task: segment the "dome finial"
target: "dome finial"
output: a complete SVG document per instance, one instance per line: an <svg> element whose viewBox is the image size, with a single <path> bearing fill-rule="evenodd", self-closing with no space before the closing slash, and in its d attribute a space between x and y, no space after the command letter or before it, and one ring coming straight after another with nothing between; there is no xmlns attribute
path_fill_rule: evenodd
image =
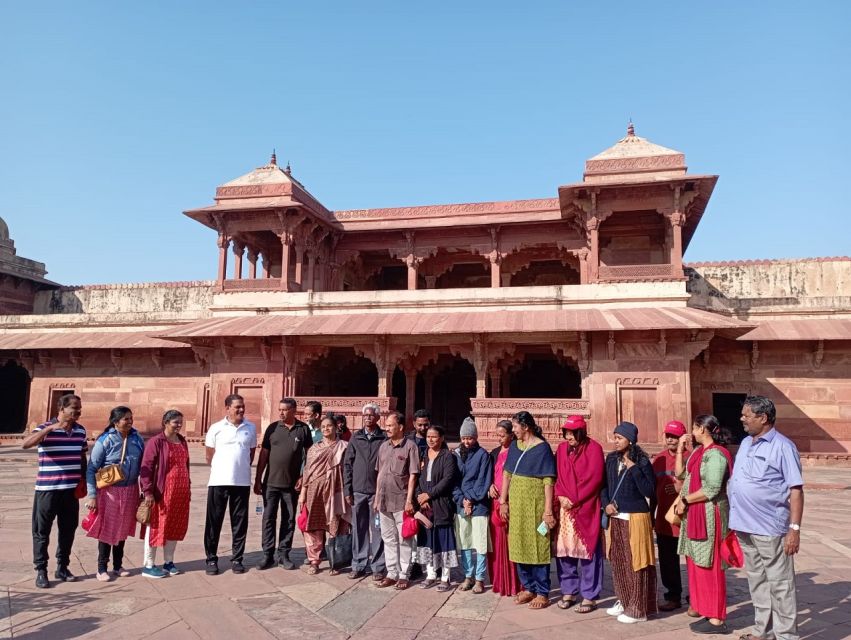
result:
<svg viewBox="0 0 851 640"><path fill-rule="evenodd" d="M278 165L277 164L276 152L274 148L273 149L270 160L270 164L274 166Z"/></svg>
<svg viewBox="0 0 851 640"><path fill-rule="evenodd" d="M291 174L291 168L290 163L291 162L287 161L287 164L284 170L284 171L289 177Z"/></svg>
<svg viewBox="0 0 851 640"><path fill-rule="evenodd" d="M629 120L627 130L627 135L631 137L635 136L635 132L634 125L630 117Z"/></svg>

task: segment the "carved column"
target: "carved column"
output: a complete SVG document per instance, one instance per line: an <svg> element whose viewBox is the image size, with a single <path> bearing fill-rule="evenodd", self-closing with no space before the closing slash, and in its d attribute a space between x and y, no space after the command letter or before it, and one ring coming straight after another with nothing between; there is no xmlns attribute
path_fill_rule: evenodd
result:
<svg viewBox="0 0 851 640"><path fill-rule="evenodd" d="M256 249L249 247L247 251L247 259L249 263L249 279L256 279L257 275L257 264L258 254Z"/></svg>
<svg viewBox="0 0 851 640"><path fill-rule="evenodd" d="M319 255L317 259L318 265L318 272L317 281L315 287L315 291L325 291L327 287L326 285L327 273L327 259L325 256Z"/></svg>
<svg viewBox="0 0 851 640"><path fill-rule="evenodd" d="M497 398L501 397L502 393L501 369L498 366L494 365L490 367L491 397Z"/></svg>
<svg viewBox="0 0 851 640"><path fill-rule="evenodd" d="M306 285L304 288L307 291L313 291L315 287L316 261L317 257L316 248L309 244L306 251L308 259L308 265Z"/></svg>
<svg viewBox="0 0 851 640"><path fill-rule="evenodd" d="M285 337L282 346L282 353L284 362L283 397L290 397L296 395L296 377L298 369L297 352L297 346L294 337Z"/></svg>
<svg viewBox="0 0 851 640"><path fill-rule="evenodd" d="M599 227L599 221L595 216L587 222L586 226L588 233L590 245L590 262L587 268L590 282L597 282L598 278L600 260L599 249L599 237L598 233Z"/></svg>
<svg viewBox="0 0 851 640"><path fill-rule="evenodd" d="M404 259L407 266L407 290L417 290L418 269L423 259L412 254L410 254Z"/></svg>
<svg viewBox="0 0 851 640"><path fill-rule="evenodd" d="M678 211L674 211L669 217L671 228L672 241L671 248L670 261L674 275L678 276L682 276L682 259L683 255L682 242L682 229L685 219L685 215Z"/></svg>
<svg viewBox="0 0 851 640"><path fill-rule="evenodd" d="M425 276L426 288L429 289L433 289L436 287L436 283L438 276L435 276L431 275L429 276Z"/></svg>
<svg viewBox="0 0 851 640"><path fill-rule="evenodd" d="M243 256L245 245L239 241L233 240L233 252L235 256L233 277L238 280L242 279L243 269L242 271L243 263Z"/></svg>
<svg viewBox="0 0 851 640"><path fill-rule="evenodd" d="M409 364L404 366L406 398L405 407L406 425L413 425L413 419L415 399L416 368Z"/></svg>
<svg viewBox="0 0 851 640"><path fill-rule="evenodd" d="M291 264L292 236L288 231L286 231L280 234L280 238L282 249L282 256L281 273L280 277L281 281L280 286L283 291L289 291L289 283L291 279Z"/></svg>
<svg viewBox="0 0 851 640"><path fill-rule="evenodd" d="M389 364L389 360L387 350L387 342L385 336L378 336L374 341L374 363L376 367L378 375L378 397L387 397L391 384L392 369Z"/></svg>
<svg viewBox="0 0 851 640"><path fill-rule="evenodd" d="M476 398L482 398L486 397L486 380L488 365L488 358L486 338L483 334L476 334L473 339L473 364L476 374Z"/></svg>
<svg viewBox="0 0 851 640"><path fill-rule="evenodd" d="M426 370L423 375L424 385L424 402L426 410L431 411L433 404L433 393L434 373L430 370Z"/></svg>
<svg viewBox="0 0 851 640"><path fill-rule="evenodd" d="M499 288L501 285L501 257L498 252L494 251L489 256L491 275L491 288Z"/></svg>
<svg viewBox="0 0 851 640"><path fill-rule="evenodd" d="M218 274L217 278L220 284L226 278L227 266L227 256L230 243L230 239L221 232L218 237L219 257Z"/></svg>
<svg viewBox="0 0 851 640"><path fill-rule="evenodd" d="M305 248L303 244L297 243L295 246L296 258L294 280L298 287L299 291L304 290L303 283L304 262L305 254Z"/></svg>
<svg viewBox="0 0 851 640"><path fill-rule="evenodd" d="M580 274L580 284L587 284L589 281L589 268L588 264L590 251L587 249L580 249L574 252L579 260Z"/></svg>

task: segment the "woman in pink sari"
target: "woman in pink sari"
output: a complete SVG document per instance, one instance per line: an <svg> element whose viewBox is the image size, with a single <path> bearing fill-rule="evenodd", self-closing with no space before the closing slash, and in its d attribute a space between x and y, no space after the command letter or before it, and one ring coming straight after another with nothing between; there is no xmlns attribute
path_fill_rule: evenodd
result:
<svg viewBox="0 0 851 640"><path fill-rule="evenodd" d="M509 560L508 545L508 524L502 521L499 514L499 497L502 489L503 479L503 469L513 437L512 424L510 420L502 420L497 424L496 433L499 444L491 453L494 471L494 478L488 494L493 501L490 519L490 530L493 546L493 550L487 554L488 572L491 577L493 585L493 592L506 596L515 596L521 589L515 565Z"/></svg>
<svg viewBox="0 0 851 640"><path fill-rule="evenodd" d="M330 540L349 531L351 519L351 509L344 498L343 487L343 459L348 443L337 438L337 430L335 420L330 416L325 416L321 422L320 428L323 439L309 448L307 455L297 510L299 514L304 506L307 511L307 519L304 532L305 546L309 564L308 573L312 575L319 572L320 555L325 544L326 531L329 537L328 557L331 568L330 575L338 574Z"/></svg>
<svg viewBox="0 0 851 640"><path fill-rule="evenodd" d="M556 453L557 477L554 494L556 503L554 509L558 516L558 525L554 543L557 573L563 597L558 603L560 609L567 609L580 602L575 612L584 614L594 611L603 583L603 548L601 530L601 507L600 494L604 481L604 454L601 445L588 437L586 422L581 416L570 416L561 429L565 440L560 444Z"/></svg>

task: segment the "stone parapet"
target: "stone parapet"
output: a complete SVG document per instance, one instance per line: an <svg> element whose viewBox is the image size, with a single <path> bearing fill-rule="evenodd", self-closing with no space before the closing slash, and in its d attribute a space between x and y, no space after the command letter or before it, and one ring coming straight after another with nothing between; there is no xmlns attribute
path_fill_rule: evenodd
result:
<svg viewBox="0 0 851 640"><path fill-rule="evenodd" d="M83 314L87 315L138 314L188 314L195 313L195 317L209 307L212 301L213 282L205 281L191 281L193 282L131 283L111 285L95 285L76 287L64 287L51 291L44 291L37 294L33 311L37 314Z"/></svg>

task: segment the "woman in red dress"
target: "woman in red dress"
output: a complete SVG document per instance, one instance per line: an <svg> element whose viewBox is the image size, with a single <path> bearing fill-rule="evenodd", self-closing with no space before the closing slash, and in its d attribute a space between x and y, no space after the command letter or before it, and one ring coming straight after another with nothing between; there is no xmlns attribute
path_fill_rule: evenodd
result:
<svg viewBox="0 0 851 640"><path fill-rule="evenodd" d="M503 468L508 455L509 448L513 439L512 424L510 420L502 420L497 424L496 433L499 444L491 453L494 471L494 479L488 494L493 501L490 519L490 531L493 544L493 550L487 554L488 566L488 571L493 583L493 592L506 596L513 596L520 592L521 588L515 565L509 560L508 549L508 524L502 521L499 515L499 497L502 489L503 477Z"/></svg>
<svg viewBox="0 0 851 640"><path fill-rule="evenodd" d="M189 471L189 454L187 442L180 434L183 424L183 414L176 409L165 412L162 421L163 431L150 439L145 449L140 474L142 491L146 500L151 506L151 518L145 534L144 565L142 573L145 577L160 578L181 573L174 563L174 555L177 542L183 540L187 531L191 490ZM162 569L156 566L156 547L163 547L164 561Z"/></svg>

